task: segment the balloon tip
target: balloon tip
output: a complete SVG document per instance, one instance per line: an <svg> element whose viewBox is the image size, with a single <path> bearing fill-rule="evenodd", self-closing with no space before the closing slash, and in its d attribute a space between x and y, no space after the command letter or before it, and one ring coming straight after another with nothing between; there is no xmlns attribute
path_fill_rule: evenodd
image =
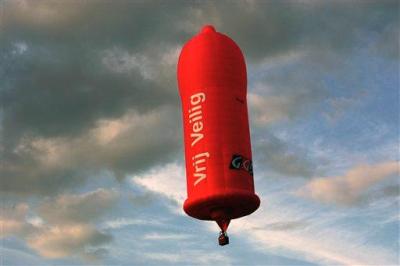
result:
<svg viewBox="0 0 400 266"><path fill-rule="evenodd" d="M206 25L202 27L201 32L202 33L215 33L216 31L213 25Z"/></svg>

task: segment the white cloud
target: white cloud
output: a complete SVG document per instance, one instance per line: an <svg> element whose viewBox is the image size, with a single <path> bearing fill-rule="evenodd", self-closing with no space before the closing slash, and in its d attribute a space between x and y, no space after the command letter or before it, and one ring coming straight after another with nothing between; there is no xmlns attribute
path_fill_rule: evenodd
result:
<svg viewBox="0 0 400 266"><path fill-rule="evenodd" d="M135 225L141 225L139 226L148 225L157 225L155 226L163 225L163 223L158 221L150 220L137 219L127 218L118 218L118 219L106 221L101 226L101 228L108 229L120 229L128 226Z"/></svg>
<svg viewBox="0 0 400 266"><path fill-rule="evenodd" d="M41 217L37 216L30 216L32 217L28 217L26 220L28 223L36 227L40 227L44 225L44 221Z"/></svg>
<svg viewBox="0 0 400 266"><path fill-rule="evenodd" d="M148 260L158 261L170 263L184 263L190 265L204 265L217 264L230 265L232 259L220 253L216 252L210 252L205 255L205 254L199 251L191 250L181 250L180 252L175 254L163 252L145 252L140 254L144 258Z"/></svg>
<svg viewBox="0 0 400 266"><path fill-rule="evenodd" d="M312 180L297 192L299 195L323 202L327 203L350 204L354 203L370 188L381 181L389 177L399 173L399 164L395 161L389 161L376 164L368 165L359 165L351 169L345 174L341 176L325 177L316 178Z"/></svg>
<svg viewBox="0 0 400 266"><path fill-rule="evenodd" d="M28 237L27 242L29 246L37 251L41 255L48 258L61 258L79 255L84 256L91 247L105 244L111 240L112 237L97 230L93 226L86 224L75 224L71 225L54 226L38 232Z"/></svg>
<svg viewBox="0 0 400 266"><path fill-rule="evenodd" d="M28 245L42 256L48 258L79 257L88 260L95 259L106 251L101 246L111 241L112 236L97 229L96 224L97 220L114 204L117 198L117 192L113 190L99 189L81 194L66 194L51 198L41 202L37 210L33 209L30 210L28 204L21 204L1 209L0 215L1 237L15 235L25 240ZM28 212L36 212L36 214L28 216Z"/></svg>
<svg viewBox="0 0 400 266"><path fill-rule="evenodd" d="M38 208L36 220L40 219L39 223L35 231L26 237L27 244L44 257L51 258L60 258L77 256L89 260L94 259L106 251L100 246L111 241L111 235L104 233L96 228L95 224L116 202L118 195L116 190L98 189L80 194L64 194L47 200L41 203Z"/></svg>
<svg viewBox="0 0 400 266"><path fill-rule="evenodd" d="M263 125L267 124L281 120L288 119L290 108L292 108L293 99L288 98L290 97L276 96L272 96L264 97L260 95L253 93L248 93L248 102L250 109L252 112L252 117L257 125Z"/></svg>
<svg viewBox="0 0 400 266"><path fill-rule="evenodd" d="M178 254L167 253L161 252L145 252L147 253L143 253L140 255L147 259L152 260L165 262L172 263L176 263L182 261L182 255Z"/></svg>
<svg viewBox="0 0 400 266"><path fill-rule="evenodd" d="M26 42L15 42L14 45L14 49L12 50L12 54L21 55L25 53L28 49L28 46Z"/></svg>
<svg viewBox="0 0 400 266"><path fill-rule="evenodd" d="M263 126L278 122L287 121L303 116L312 110L325 99L330 98L323 83L319 80L311 82L317 74L307 69L303 69L307 74L300 72L295 72L291 75L285 74L285 66L280 67L281 71L274 71L281 74L263 76L262 73L268 73L268 70L263 69L267 66L259 66L254 69L254 72L261 72L255 79L254 84L249 87L248 100L251 122L258 126ZM279 65L275 67L279 68Z"/></svg>
<svg viewBox="0 0 400 266"><path fill-rule="evenodd" d="M164 233L148 233L150 234L145 234L143 237L144 240L171 240L173 241L187 239L192 237L191 235L183 234Z"/></svg>
<svg viewBox="0 0 400 266"><path fill-rule="evenodd" d="M141 175L134 176L130 179L132 183L143 187L150 191L160 194L167 197L175 202L173 209L176 213L180 214L184 214L181 206L186 198L186 179L185 172L182 166L176 163L170 163L150 170Z"/></svg>
<svg viewBox="0 0 400 266"><path fill-rule="evenodd" d="M390 251L374 245L365 243L368 236L367 232L358 231L353 232L339 224L335 224L344 214L329 211L321 217L317 209L311 208L287 201L287 191L270 193L256 188L261 196L262 205L254 214L232 221L229 231L234 235L246 238L257 250L297 259L302 259L313 263L330 264L361 265L371 264L378 265L388 265L396 261L396 255ZM174 200L172 211L175 212L177 207L181 208L186 191L185 180L179 177L183 176L183 167L175 163L154 169L131 179L134 184L139 184L152 191ZM216 232L216 226L212 223L203 223L212 232ZM179 256L168 257L172 262L179 262ZM152 253L147 256L156 260L156 254Z"/></svg>
<svg viewBox="0 0 400 266"><path fill-rule="evenodd" d="M24 203L22 203L12 206L2 206L0 209L0 239L7 236L12 235L22 236L28 233L32 229L30 224L26 223L26 217L28 213L29 209L28 205Z"/></svg>
<svg viewBox="0 0 400 266"><path fill-rule="evenodd" d="M329 213L323 217L315 217L311 223L303 229L295 230L270 230L268 223L277 214L279 215L281 209L287 208L290 206L281 206L279 207L273 207L258 211L253 215L244 219L235 220L231 227L231 231L247 238L256 249L262 252L269 252L284 256L320 264L349 265L388 265L393 264L396 260L396 254L372 244L365 244L367 233L352 232L347 229L342 228L340 224L333 225L338 218ZM297 219L298 216L293 217L289 212L279 218L283 220ZM304 214L311 215L312 211L303 208ZM269 202L264 199L263 202Z"/></svg>

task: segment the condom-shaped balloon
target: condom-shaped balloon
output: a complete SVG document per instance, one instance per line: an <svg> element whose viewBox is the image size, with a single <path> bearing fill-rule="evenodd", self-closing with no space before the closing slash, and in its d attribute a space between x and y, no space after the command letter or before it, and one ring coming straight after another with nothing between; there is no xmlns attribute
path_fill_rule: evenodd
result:
<svg viewBox="0 0 400 266"><path fill-rule="evenodd" d="M207 25L195 36L184 45L179 58L178 67L178 82L182 105L187 182L187 189L188 197L184 203L184 210L189 216L203 220L215 220L221 229L219 240L220 246L229 243L226 233L230 220L248 215L255 211L260 206L260 201L254 190L252 159L247 102L247 80L245 60L241 51L234 41L225 35L215 31L213 26Z"/></svg>

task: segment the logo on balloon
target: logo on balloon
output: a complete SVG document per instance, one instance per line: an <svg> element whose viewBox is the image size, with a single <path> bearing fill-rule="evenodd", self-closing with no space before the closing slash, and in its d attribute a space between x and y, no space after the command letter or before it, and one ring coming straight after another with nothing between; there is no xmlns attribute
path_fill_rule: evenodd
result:
<svg viewBox="0 0 400 266"><path fill-rule="evenodd" d="M229 169L243 170L246 171L252 176L253 176L253 172L252 161L249 159L244 157L244 156L236 154L235 153L232 157L232 158Z"/></svg>

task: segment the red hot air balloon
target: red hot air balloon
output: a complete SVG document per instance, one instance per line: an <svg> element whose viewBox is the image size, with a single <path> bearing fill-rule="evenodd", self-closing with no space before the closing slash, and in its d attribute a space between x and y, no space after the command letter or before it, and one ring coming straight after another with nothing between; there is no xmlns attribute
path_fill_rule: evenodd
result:
<svg viewBox="0 0 400 266"><path fill-rule="evenodd" d="M202 28L201 32L186 43L181 52L178 64L178 82L182 105L188 197L184 203L183 209L189 216L203 220L215 220L221 229L219 240L220 245L229 244L229 239L226 233L230 220L248 215L255 211L260 206L260 201L254 190L253 171L247 104L247 83L246 66L242 52L235 42L227 36L215 31L214 26L208 25Z"/></svg>

